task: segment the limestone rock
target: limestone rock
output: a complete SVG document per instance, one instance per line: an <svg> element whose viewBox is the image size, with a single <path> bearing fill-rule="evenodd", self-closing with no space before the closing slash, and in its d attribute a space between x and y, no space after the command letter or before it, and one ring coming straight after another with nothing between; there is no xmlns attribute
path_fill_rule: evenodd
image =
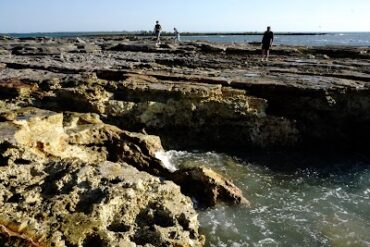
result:
<svg viewBox="0 0 370 247"><path fill-rule="evenodd" d="M207 43L203 43L199 45L201 46L199 47L202 52L212 52L210 53L217 52L223 52L227 49L226 48L220 45L211 44Z"/></svg>
<svg viewBox="0 0 370 247"><path fill-rule="evenodd" d="M137 245L158 246L203 246L205 240L198 232L198 221L190 199L182 195L178 186L168 181L163 181L146 173L137 171L133 166L160 176L166 175L169 171L162 167L161 161L155 158L155 152L163 150L158 137L124 131L103 123L97 114L67 112L63 114L35 108L24 108L14 111L2 112L0 127L1 138L0 143L1 150L0 181L0 242L5 242L7 246L19 247L25 244L32 246L89 246L93 243L99 246L133 246ZM109 159L115 159L121 163L105 162ZM121 162L128 161L131 166Z"/></svg>
<svg viewBox="0 0 370 247"><path fill-rule="evenodd" d="M170 172L167 168L163 166L162 162L156 158L156 153L163 151L160 138L156 136L149 135L137 133L128 132L124 131L120 135L119 141L113 143L111 154L111 158L115 161L126 162L134 166L141 171L145 171L153 175L167 177Z"/></svg>
<svg viewBox="0 0 370 247"><path fill-rule="evenodd" d="M158 49L157 48L154 44L149 45L147 44L131 44L119 43L121 44L114 45L114 46L109 48L109 50L116 51L126 51L143 52L154 52Z"/></svg>
<svg viewBox="0 0 370 247"><path fill-rule="evenodd" d="M6 57L10 57L11 56L11 52L7 50L5 50L0 48L0 56ZM2 69L4 65L1 65L0 63L0 71Z"/></svg>
<svg viewBox="0 0 370 247"><path fill-rule="evenodd" d="M63 124L63 114L35 108L23 108L18 110L6 112L2 114L2 118L7 122L0 122L0 130L1 134L0 142L3 148L1 154L4 160L7 160L8 164L23 162L29 163L34 161L45 162L52 158L58 159L75 158L88 162L92 162L106 159L107 153L103 151L98 151L91 147L79 145L71 145L69 142L70 137L65 132Z"/></svg>
<svg viewBox="0 0 370 247"><path fill-rule="evenodd" d="M81 86L77 88L64 88L56 90L57 98L58 102L63 106L68 109L73 109L85 112L101 113L105 111L104 107L104 103L110 99L112 95L100 86L87 87L85 86Z"/></svg>
<svg viewBox="0 0 370 247"><path fill-rule="evenodd" d="M108 162L98 163L94 166L78 162L71 163L65 162L44 164L30 164L25 166L1 167L0 181L8 181L7 185L0 183L0 242L5 242L5 246L19 247L27 245L34 246L54 246L58 247L69 246L167 246L204 246L204 237L199 234L199 227L196 213L193 208L190 199L182 195L178 186L170 182L162 182L158 179L146 173L140 172L128 165Z"/></svg>
<svg viewBox="0 0 370 247"><path fill-rule="evenodd" d="M11 78L13 79L0 80L0 98L11 98L28 96L33 92L35 92L38 88L37 84L31 83L27 84L16 78Z"/></svg>
<svg viewBox="0 0 370 247"><path fill-rule="evenodd" d="M195 168L181 169L172 174L171 179L177 184L181 186L183 192L194 197L199 204L200 207L211 207L215 206L218 202L223 202L236 205L237 204L248 206L250 205L249 201L244 197L242 191L231 182L221 176L212 170L208 168L202 167L197 167Z"/></svg>
<svg viewBox="0 0 370 247"><path fill-rule="evenodd" d="M23 108L18 110L5 112L1 114L0 131L1 135L0 142L2 146L1 153L3 160L10 164L20 162L45 162L51 159L78 159L83 161L92 163L106 160L123 161L127 162L141 170L149 172L156 175L167 172L160 160L156 159L156 152L163 150L159 137L124 131L116 127L104 124L97 114L85 113L87 114L67 112L63 114L35 108Z"/></svg>

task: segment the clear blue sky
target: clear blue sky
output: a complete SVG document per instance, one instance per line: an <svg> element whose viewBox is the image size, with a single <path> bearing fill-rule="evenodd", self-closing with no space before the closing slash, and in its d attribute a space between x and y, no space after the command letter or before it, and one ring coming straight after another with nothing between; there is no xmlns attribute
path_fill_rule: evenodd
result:
<svg viewBox="0 0 370 247"><path fill-rule="evenodd" d="M70 31L117 31L152 30L155 20L159 19L165 30L171 30L175 26L181 31L263 31L267 25L271 25L275 31L370 31L370 0L156 0L23 0L0 0L0 32L47 32Z"/></svg>

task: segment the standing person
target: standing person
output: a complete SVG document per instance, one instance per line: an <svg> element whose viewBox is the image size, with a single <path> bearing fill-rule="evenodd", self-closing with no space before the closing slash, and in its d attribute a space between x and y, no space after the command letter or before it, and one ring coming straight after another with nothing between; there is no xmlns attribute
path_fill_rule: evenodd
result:
<svg viewBox="0 0 370 247"><path fill-rule="evenodd" d="M266 60L267 61L268 61L270 53L270 50L274 40L274 34L271 30L271 26L267 27L267 31L264 34L262 42L262 61Z"/></svg>
<svg viewBox="0 0 370 247"><path fill-rule="evenodd" d="M175 39L175 43L177 43L181 41L180 32L176 29L178 28L174 28L174 33L175 37L174 41Z"/></svg>
<svg viewBox="0 0 370 247"><path fill-rule="evenodd" d="M160 37L162 29L161 24L160 26L159 21L156 21L156 24L154 28L154 32L156 36L156 44L159 45L160 43Z"/></svg>

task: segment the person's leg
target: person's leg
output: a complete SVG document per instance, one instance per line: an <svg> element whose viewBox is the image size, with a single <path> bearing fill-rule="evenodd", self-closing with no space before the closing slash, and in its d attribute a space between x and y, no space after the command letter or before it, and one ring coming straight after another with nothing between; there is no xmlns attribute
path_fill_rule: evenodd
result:
<svg viewBox="0 0 370 247"><path fill-rule="evenodd" d="M266 51L266 59L268 62L269 59L270 51L268 48Z"/></svg>
<svg viewBox="0 0 370 247"><path fill-rule="evenodd" d="M157 32L156 35L156 44L159 44L160 42L160 32Z"/></svg>
<svg viewBox="0 0 370 247"><path fill-rule="evenodd" d="M159 31L158 36L158 44L160 44L161 43L160 38L161 33Z"/></svg>
<svg viewBox="0 0 370 247"><path fill-rule="evenodd" d="M261 59L263 62L266 56L266 51L263 47L262 52L262 59Z"/></svg>

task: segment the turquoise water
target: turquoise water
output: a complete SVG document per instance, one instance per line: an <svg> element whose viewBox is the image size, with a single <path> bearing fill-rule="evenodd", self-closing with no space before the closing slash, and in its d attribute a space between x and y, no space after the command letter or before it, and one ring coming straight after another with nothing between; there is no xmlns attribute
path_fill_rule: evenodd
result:
<svg viewBox="0 0 370 247"><path fill-rule="evenodd" d="M313 158L305 156L296 156L291 159L275 157L267 158L235 158L227 155L214 153L199 153L177 152L171 151L166 154L171 163L178 167L198 166L203 165L214 169L233 180L243 191L252 204L252 208L234 207L221 205L209 210L199 212L199 219L201 223L202 231L207 237L207 245L212 247L267 246L370 246L370 163L365 159L356 157L334 158Z"/></svg>

